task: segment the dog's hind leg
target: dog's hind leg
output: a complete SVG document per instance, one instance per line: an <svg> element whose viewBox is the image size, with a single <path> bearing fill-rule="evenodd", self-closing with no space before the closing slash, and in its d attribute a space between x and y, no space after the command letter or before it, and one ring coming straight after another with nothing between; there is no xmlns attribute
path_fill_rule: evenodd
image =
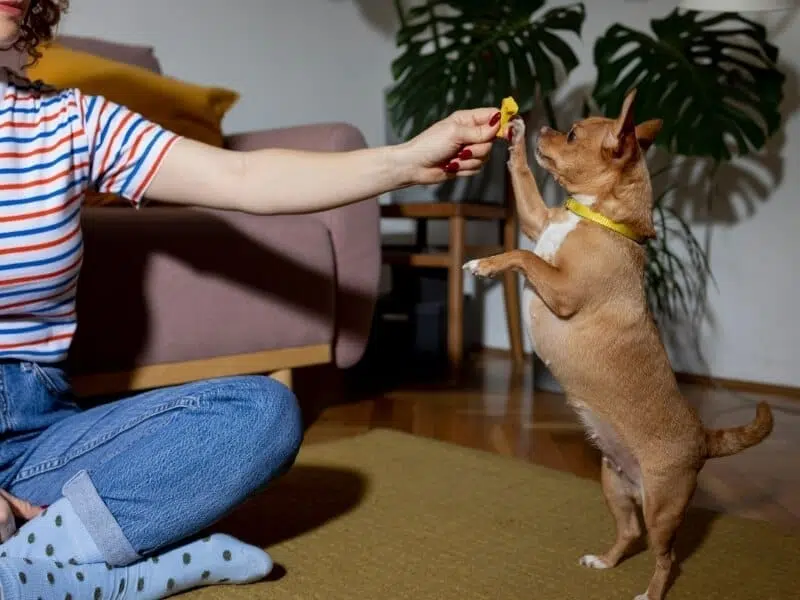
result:
<svg viewBox="0 0 800 600"><path fill-rule="evenodd" d="M607 505L615 520L616 534L616 539L613 545L605 554L598 556L589 554L584 556L580 559L580 564L584 566L599 569L613 568L628 554L636 543L640 541L642 533L636 505L640 503L639 492L636 486L618 473L615 467L608 458L604 457L602 461L601 474L602 488Z"/></svg>
<svg viewBox="0 0 800 600"><path fill-rule="evenodd" d="M643 511L651 548L655 556L655 570L645 594L638 595L635 600L663 600L671 583L671 576L675 561L674 542L677 531L684 518L686 510L697 486L697 471L682 469L672 473L648 478L647 472L643 473L644 492Z"/></svg>

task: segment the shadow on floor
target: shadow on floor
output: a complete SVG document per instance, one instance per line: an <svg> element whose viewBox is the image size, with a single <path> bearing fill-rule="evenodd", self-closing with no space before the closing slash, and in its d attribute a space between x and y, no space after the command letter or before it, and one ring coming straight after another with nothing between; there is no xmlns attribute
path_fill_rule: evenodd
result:
<svg viewBox="0 0 800 600"><path fill-rule="evenodd" d="M676 558L679 563L687 559L702 546L710 533L714 521L720 517L719 513L710 510L694 507L689 510L677 534L675 544Z"/></svg>
<svg viewBox="0 0 800 600"><path fill-rule="evenodd" d="M368 480L360 473L346 469L329 467L297 465L265 490L248 501L204 534L211 532L229 534L247 543L264 548L268 548L317 529L355 509L361 502L368 488Z"/></svg>

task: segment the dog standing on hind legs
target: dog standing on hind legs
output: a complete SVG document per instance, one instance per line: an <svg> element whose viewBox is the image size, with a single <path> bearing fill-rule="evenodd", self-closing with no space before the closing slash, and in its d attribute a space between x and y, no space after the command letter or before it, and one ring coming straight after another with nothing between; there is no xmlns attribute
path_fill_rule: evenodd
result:
<svg viewBox="0 0 800 600"><path fill-rule="evenodd" d="M570 195L564 207L548 208L543 202L528 163L524 122L519 118L512 120L508 163L522 232L537 244L534 252L520 249L466 263L464 268L481 277L493 277L514 269L525 277L524 317L537 354L548 365L603 456L601 478L604 497L616 524L616 539L603 554L582 556L582 566L604 569L616 566L642 537L637 508L641 508L656 566L646 591L635 600L662 600L666 595L675 560L674 539L696 487L698 474L707 459L735 454L762 441L772 430L772 412L767 404L759 403L754 421L745 426L709 431L681 393L646 300L644 242L655 236L651 182L644 155L662 127L659 119L636 124L633 119L634 90L627 95L618 119L591 117L578 122L565 134L543 127L536 139L536 159Z"/></svg>

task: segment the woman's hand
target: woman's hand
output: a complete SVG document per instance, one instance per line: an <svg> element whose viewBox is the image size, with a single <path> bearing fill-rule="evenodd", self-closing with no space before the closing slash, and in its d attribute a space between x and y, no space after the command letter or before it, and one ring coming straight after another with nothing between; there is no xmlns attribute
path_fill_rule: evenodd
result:
<svg viewBox="0 0 800 600"><path fill-rule="evenodd" d="M397 148L397 155L400 161L400 168L408 172L408 178L412 184L431 184L441 182L453 176L473 176L483 167L490 154L493 142L499 129L500 113L494 108L481 108L478 109L458 111L431 126L411 140Z"/></svg>
<svg viewBox="0 0 800 600"><path fill-rule="evenodd" d="M17 530L16 521L16 517L27 521L32 519L43 511L43 508L34 506L28 502L20 499L3 490L0 490L0 543L4 542L12 536Z"/></svg>

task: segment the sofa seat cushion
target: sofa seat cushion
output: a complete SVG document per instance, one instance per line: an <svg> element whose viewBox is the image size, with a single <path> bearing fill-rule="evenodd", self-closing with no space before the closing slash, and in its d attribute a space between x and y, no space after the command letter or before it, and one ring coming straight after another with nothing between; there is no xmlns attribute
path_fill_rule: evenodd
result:
<svg viewBox="0 0 800 600"><path fill-rule="evenodd" d="M139 211L86 208L84 218L85 259L78 292L78 328L70 355L71 370L77 373L118 371L146 365L219 357L277 349L331 343L334 336L335 273L333 249L327 229L319 221L298 216L257 216L240 213L190 208L146 208Z"/></svg>

